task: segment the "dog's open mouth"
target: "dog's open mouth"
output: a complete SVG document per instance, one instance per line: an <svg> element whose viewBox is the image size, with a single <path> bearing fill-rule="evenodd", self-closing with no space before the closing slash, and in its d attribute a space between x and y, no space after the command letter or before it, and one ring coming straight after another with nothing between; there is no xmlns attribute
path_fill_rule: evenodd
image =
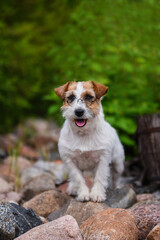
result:
<svg viewBox="0 0 160 240"><path fill-rule="evenodd" d="M87 121L87 119L75 119L75 124L79 127L84 127L86 125Z"/></svg>

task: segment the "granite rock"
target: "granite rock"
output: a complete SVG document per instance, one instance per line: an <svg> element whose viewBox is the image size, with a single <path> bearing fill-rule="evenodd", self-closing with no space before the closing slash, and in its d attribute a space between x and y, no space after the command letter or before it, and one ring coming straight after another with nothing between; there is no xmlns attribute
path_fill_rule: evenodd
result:
<svg viewBox="0 0 160 240"><path fill-rule="evenodd" d="M13 215L11 210L9 206L8 205L4 203L0 203L0 240L10 240L14 239L15 235L16 221L14 215Z"/></svg>
<svg viewBox="0 0 160 240"><path fill-rule="evenodd" d="M11 156L7 157L4 161L4 165L5 164L9 166L11 166L13 172L17 171L17 167L18 169L18 170L21 174L23 170L32 166L31 162L27 159L23 157L20 156L15 158L16 157L9 157Z"/></svg>
<svg viewBox="0 0 160 240"><path fill-rule="evenodd" d="M68 176L68 174L66 170L66 168L63 162L62 161L52 162L48 162L41 160L37 161L34 165L34 167L44 171L47 172L51 173L54 177L55 181L56 184L60 184L67 180Z"/></svg>
<svg viewBox="0 0 160 240"><path fill-rule="evenodd" d="M32 179L23 186L23 191L22 189L23 194L23 198L26 200L28 200L41 193L48 190L52 190L56 188L55 187L53 176L52 176L48 174L44 174L40 176L38 176Z"/></svg>
<svg viewBox="0 0 160 240"><path fill-rule="evenodd" d="M25 157L32 160L37 160L39 157L39 155L37 151L29 146L25 145L22 145L20 148L20 152L21 156Z"/></svg>
<svg viewBox="0 0 160 240"><path fill-rule="evenodd" d="M156 200L156 196L155 198L154 194L147 193L149 194L145 193L147 194L138 194L137 197L137 201L139 202L151 200Z"/></svg>
<svg viewBox="0 0 160 240"><path fill-rule="evenodd" d="M36 167L31 167L26 169L22 172L21 179L22 186L23 186L27 184L33 179L37 177L43 176L45 175L53 178L54 181L54 176L47 172L44 172L43 170L35 168Z"/></svg>
<svg viewBox="0 0 160 240"><path fill-rule="evenodd" d="M61 239L68 240L82 240L82 238L80 230L76 221L72 216L67 215L58 219L45 224L37 227L31 230L17 238L14 240L35 240L39 239L44 240L63 240Z"/></svg>
<svg viewBox="0 0 160 240"><path fill-rule="evenodd" d="M12 186L6 181L2 178L0 178L0 194L5 193L6 193L12 190Z"/></svg>
<svg viewBox="0 0 160 240"><path fill-rule="evenodd" d="M107 194L107 200L105 202L109 207L114 208L121 208L125 209L130 207L135 203L137 202L136 194L132 188L128 186L124 186L124 187L117 189L111 190L113 189L108 189Z"/></svg>
<svg viewBox="0 0 160 240"><path fill-rule="evenodd" d="M138 230L136 226L136 219L134 215L129 210L123 209L119 209L109 208L111 209L104 210L92 216L85 221L80 227L83 237L84 240L96 240L100 239L115 240L138 240Z"/></svg>
<svg viewBox="0 0 160 240"><path fill-rule="evenodd" d="M159 240L160 238L160 223L156 225L151 231L148 235L146 239L147 240Z"/></svg>
<svg viewBox="0 0 160 240"><path fill-rule="evenodd" d="M32 228L37 226L43 223L40 218L36 215L32 209L27 210L24 208L16 204L12 203L5 203L1 202L0 207L0 239L3 240L11 240L19 236Z"/></svg>
<svg viewBox="0 0 160 240"><path fill-rule="evenodd" d="M160 222L160 201L153 200L151 201L144 201L137 203L130 208L130 210L134 213L138 220L138 224L137 225L139 232L138 231L139 239L140 240L144 240L152 229Z"/></svg>
<svg viewBox="0 0 160 240"><path fill-rule="evenodd" d="M65 195L55 190L48 190L50 191L46 191L36 196L30 200L24 203L23 206L24 207L27 209L32 208L38 215L46 217L54 210L58 210L59 209L68 201L68 197Z"/></svg>
<svg viewBox="0 0 160 240"><path fill-rule="evenodd" d="M75 218L78 224L81 225L82 223L83 222L91 216L105 209L110 208L104 203L84 202L77 202L76 200L72 199L71 200L71 201L67 203L64 207L58 210L53 211L48 217L48 220L51 221L56 219L62 216L66 215L70 215Z"/></svg>
<svg viewBox="0 0 160 240"><path fill-rule="evenodd" d="M22 198L22 194L20 193L15 192L11 191L11 192L0 194L0 201L7 202L11 201L16 202L18 203Z"/></svg>

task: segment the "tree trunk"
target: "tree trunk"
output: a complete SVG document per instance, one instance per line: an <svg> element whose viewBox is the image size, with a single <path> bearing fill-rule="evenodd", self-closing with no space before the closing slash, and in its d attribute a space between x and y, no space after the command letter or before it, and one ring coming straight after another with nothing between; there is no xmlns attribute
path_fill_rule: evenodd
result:
<svg viewBox="0 0 160 240"><path fill-rule="evenodd" d="M145 115L139 117L138 120L138 131L137 129L138 137L138 144L140 156L140 159L144 168L144 174L142 180L143 183L147 184L158 179L160 180L160 113L157 114Z"/></svg>

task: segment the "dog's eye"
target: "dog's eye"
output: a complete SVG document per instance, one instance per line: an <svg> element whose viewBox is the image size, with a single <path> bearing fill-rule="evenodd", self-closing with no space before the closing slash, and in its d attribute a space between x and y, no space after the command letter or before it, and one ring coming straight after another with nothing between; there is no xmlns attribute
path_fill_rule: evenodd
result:
<svg viewBox="0 0 160 240"><path fill-rule="evenodd" d="M68 97L67 98L69 102L73 102L75 100L75 96L73 94Z"/></svg>
<svg viewBox="0 0 160 240"><path fill-rule="evenodd" d="M84 100L87 101L92 101L94 97L88 94L86 94Z"/></svg>

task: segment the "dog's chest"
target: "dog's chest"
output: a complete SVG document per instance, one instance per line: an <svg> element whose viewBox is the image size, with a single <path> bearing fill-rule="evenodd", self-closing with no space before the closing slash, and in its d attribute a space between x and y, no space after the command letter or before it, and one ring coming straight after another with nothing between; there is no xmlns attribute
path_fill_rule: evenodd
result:
<svg viewBox="0 0 160 240"><path fill-rule="evenodd" d="M83 151L83 152L79 150L75 150L72 156L72 159L71 159L77 167L81 170L91 170L95 168L99 162L101 153L102 152L98 150L96 151Z"/></svg>

